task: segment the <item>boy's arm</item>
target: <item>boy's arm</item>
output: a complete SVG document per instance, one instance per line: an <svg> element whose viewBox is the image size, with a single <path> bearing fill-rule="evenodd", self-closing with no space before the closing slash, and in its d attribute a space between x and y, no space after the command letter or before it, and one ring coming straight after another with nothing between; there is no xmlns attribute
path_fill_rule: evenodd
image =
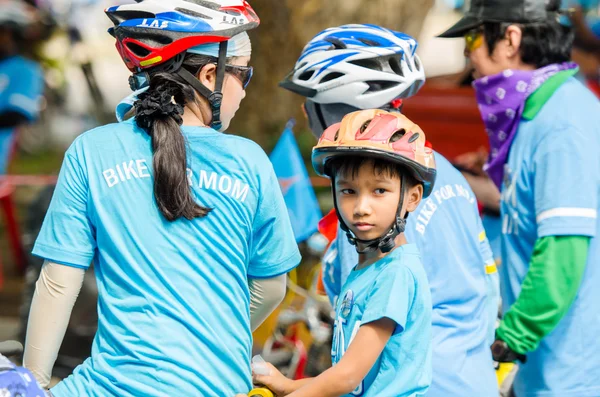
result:
<svg viewBox="0 0 600 397"><path fill-rule="evenodd" d="M327 397L336 397L348 394L355 390L367 375L377 360L398 325L391 319L385 317L375 321L361 326L356 335L341 359L338 363L318 376L301 385L294 382L294 391L288 397L310 397L314 396Z"/></svg>

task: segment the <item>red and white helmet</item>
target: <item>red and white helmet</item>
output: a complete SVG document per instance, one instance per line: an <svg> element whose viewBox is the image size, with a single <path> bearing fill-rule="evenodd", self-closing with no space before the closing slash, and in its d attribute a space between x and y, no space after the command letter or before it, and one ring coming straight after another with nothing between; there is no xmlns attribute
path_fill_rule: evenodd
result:
<svg viewBox="0 0 600 397"><path fill-rule="evenodd" d="M423 198L429 196L432 190L436 175L435 161L433 151L427 144L426 137L422 129L402 114L376 109L351 112L343 118L341 122L330 126L322 135L317 145L313 148L312 161L315 171L322 176L329 176L326 164L330 159L340 156L363 156L383 159L396 163L409 171L414 178L424 186Z"/></svg>
<svg viewBox="0 0 600 397"><path fill-rule="evenodd" d="M162 64L179 54L199 45L223 42L240 33L257 27L261 21L246 0L136 0L137 3L110 7L104 10L115 26L109 29L109 33L117 39L116 46L124 62L133 73Z"/></svg>

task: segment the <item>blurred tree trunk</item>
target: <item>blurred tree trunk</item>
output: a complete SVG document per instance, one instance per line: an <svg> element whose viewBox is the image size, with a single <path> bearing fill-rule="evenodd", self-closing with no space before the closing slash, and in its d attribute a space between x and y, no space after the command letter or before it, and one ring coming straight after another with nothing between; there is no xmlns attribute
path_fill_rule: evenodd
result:
<svg viewBox="0 0 600 397"><path fill-rule="evenodd" d="M298 129L308 128L305 122L300 107L303 98L278 87L278 83L293 67L303 47L312 37L325 28L352 23L370 23L379 25L418 37L424 20L435 0L249 0L261 19L261 26L250 33L253 45L253 58L251 62L255 69L255 74L247 92L247 95L229 131L247 136L256 141L269 150L278 138L288 118L295 117L299 124Z"/></svg>

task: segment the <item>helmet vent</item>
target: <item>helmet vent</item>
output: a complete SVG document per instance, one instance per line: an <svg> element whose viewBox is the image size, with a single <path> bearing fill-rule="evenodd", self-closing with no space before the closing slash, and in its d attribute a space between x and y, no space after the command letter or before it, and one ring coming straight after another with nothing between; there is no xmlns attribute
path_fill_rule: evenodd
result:
<svg viewBox="0 0 600 397"><path fill-rule="evenodd" d="M132 42L127 42L129 43L126 43L127 48L137 56L140 57L145 57L149 55L150 51L143 47L137 44Z"/></svg>
<svg viewBox="0 0 600 397"><path fill-rule="evenodd" d="M381 46L380 43L376 42L376 41L364 38L357 38L357 40L368 46L372 46L377 47Z"/></svg>
<svg viewBox="0 0 600 397"><path fill-rule="evenodd" d="M184 0L184 1L214 10L219 10L221 7L221 5L215 2L203 0Z"/></svg>
<svg viewBox="0 0 600 397"><path fill-rule="evenodd" d="M377 92L386 90L397 86L398 84L397 82L383 81L369 81L365 82L369 85L369 89L365 92Z"/></svg>
<svg viewBox="0 0 600 397"><path fill-rule="evenodd" d="M404 55L400 55L397 57L391 57L389 60L390 67L395 74L404 77L404 73L401 64L401 57Z"/></svg>
<svg viewBox="0 0 600 397"><path fill-rule="evenodd" d="M344 74L342 73L336 72L332 72L334 73L330 73L324 77L321 81L321 83L324 83L344 76Z"/></svg>
<svg viewBox="0 0 600 397"><path fill-rule="evenodd" d="M144 11L130 10L123 10L121 11L107 12L107 15L112 22L116 25L118 25L123 22L128 20L139 19L153 19L156 17L154 13Z"/></svg>
<svg viewBox="0 0 600 397"><path fill-rule="evenodd" d="M359 133L362 134L364 133L367 128L370 124L372 120L371 118L370 120L368 120L364 123L363 124L360 128Z"/></svg>
<svg viewBox="0 0 600 397"><path fill-rule="evenodd" d="M203 19L212 20L213 18L211 16L205 15L195 11L183 8L181 8L177 7L175 10L184 14L194 17Z"/></svg>
<svg viewBox="0 0 600 397"><path fill-rule="evenodd" d="M415 66L417 71L420 71L421 69L421 65L418 57L415 57L414 60Z"/></svg>
<svg viewBox="0 0 600 397"><path fill-rule="evenodd" d="M324 38L324 41L331 43L333 46L332 50L335 49L347 49L347 48L346 44L342 41L334 37L328 37Z"/></svg>
<svg viewBox="0 0 600 397"><path fill-rule="evenodd" d="M298 78L298 79L303 81L307 81L313 76L314 72L315 71L310 70L309 71L303 72Z"/></svg>
<svg viewBox="0 0 600 397"><path fill-rule="evenodd" d="M414 133L411 137L408 142L411 143L412 143L419 139L420 135L419 133Z"/></svg>
<svg viewBox="0 0 600 397"><path fill-rule="evenodd" d="M379 60L369 59L361 59L359 60L355 60L349 61L347 62L361 67L362 67L373 70L381 71L384 69L383 68L380 61Z"/></svg>
<svg viewBox="0 0 600 397"><path fill-rule="evenodd" d="M334 142L335 141L337 142L339 138L339 134L340 130L339 127L335 134L334 138Z"/></svg>
<svg viewBox="0 0 600 397"><path fill-rule="evenodd" d="M404 128L402 128L398 130L390 137L389 143L393 143L400 140L406 134L406 130Z"/></svg>

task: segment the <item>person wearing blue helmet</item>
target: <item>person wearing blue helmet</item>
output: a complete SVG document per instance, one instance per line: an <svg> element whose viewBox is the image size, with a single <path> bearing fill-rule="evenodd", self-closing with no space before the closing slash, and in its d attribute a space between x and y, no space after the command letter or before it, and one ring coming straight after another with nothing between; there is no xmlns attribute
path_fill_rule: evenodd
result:
<svg viewBox="0 0 600 397"><path fill-rule="evenodd" d="M132 104L136 117L86 132L75 140L66 153L56 189L33 253L45 259L31 307L23 365L32 372L43 387L48 387L52 368L86 269L93 263L98 285L98 327L90 358L74 370L73 374L51 389L53 396L185 396L226 397L251 390L251 333L282 300L286 290L285 274L299 263L300 256L277 179L268 157L255 142L224 133L240 104L253 71L249 65L251 44L246 31L259 25L259 19L246 0L145 0L105 10L115 26L110 30L122 58L133 74L130 85L138 91L120 110Z"/></svg>
<svg viewBox="0 0 600 397"><path fill-rule="evenodd" d="M427 396L459 396L498 397L498 388L489 347L493 340L498 307L498 279L490 247L482 227L474 195L463 176L440 153L434 153L438 172L435 186L431 196L423 201L407 221L406 234L408 241L416 244L420 251L431 289L433 312L432 320L433 346L433 379ZM416 54L417 42L408 35L372 25L346 25L325 30L318 34L306 45L293 70L279 85L306 98L305 107L311 130L319 138L327 127L340 121L346 114L361 109L377 108L400 112L401 100L415 94L424 83L425 75L420 59ZM329 297L334 300L354 267L358 262L358 254L343 230L339 229L337 236L324 257L323 282Z"/></svg>

